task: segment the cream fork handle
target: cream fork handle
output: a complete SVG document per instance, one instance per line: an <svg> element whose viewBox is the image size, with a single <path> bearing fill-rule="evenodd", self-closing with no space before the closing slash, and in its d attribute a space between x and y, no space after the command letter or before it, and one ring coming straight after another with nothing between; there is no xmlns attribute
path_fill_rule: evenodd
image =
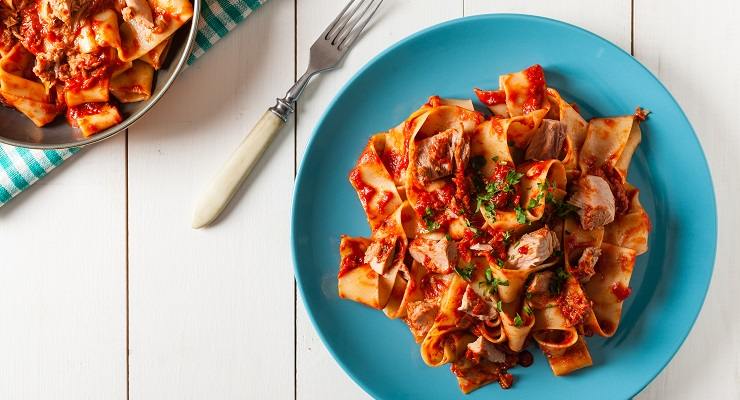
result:
<svg viewBox="0 0 740 400"><path fill-rule="evenodd" d="M225 164L211 183L208 189L197 202L194 211L192 221L192 227L197 229L207 226L217 218L225 208L238 190L242 183L250 173L284 124L286 123L273 112L268 109L262 116Z"/></svg>

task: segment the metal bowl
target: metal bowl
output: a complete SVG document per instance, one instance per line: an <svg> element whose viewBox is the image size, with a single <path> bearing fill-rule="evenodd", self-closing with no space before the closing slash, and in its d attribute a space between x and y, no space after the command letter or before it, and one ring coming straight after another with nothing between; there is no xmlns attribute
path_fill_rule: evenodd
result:
<svg viewBox="0 0 740 400"><path fill-rule="evenodd" d="M59 118L50 124L42 128L37 127L24 115L16 110L0 106L0 142L17 146L41 149L53 149L83 146L106 139L126 129L153 107L169 88L181 71L186 63L194 45L200 11L201 0L191 0L193 4L193 16L188 25L184 26L175 33L172 43L163 67L155 73L155 78L151 98L145 101L127 104L122 104L119 108L124 118L122 122L112 127L86 138L82 135L80 131L69 126L65 119Z"/></svg>

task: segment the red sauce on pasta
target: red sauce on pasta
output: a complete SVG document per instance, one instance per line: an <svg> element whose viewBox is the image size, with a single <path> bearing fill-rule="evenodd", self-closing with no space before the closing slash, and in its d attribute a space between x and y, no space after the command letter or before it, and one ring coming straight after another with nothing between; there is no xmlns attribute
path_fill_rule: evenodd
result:
<svg viewBox="0 0 740 400"><path fill-rule="evenodd" d="M66 84L65 89L70 91L77 92L95 87L102 81L109 79L115 67L119 66L120 62L116 54L112 49L106 48L93 56L93 57L85 61L90 67L91 72L89 76L80 75L74 76L65 82ZM91 68L95 65L99 65L99 68Z"/></svg>
<svg viewBox="0 0 740 400"><path fill-rule="evenodd" d="M366 184L363 180L359 169L355 169L351 172L349 177L350 181L357 191L359 197L362 204L366 210L369 205L371 200L375 195L376 191L373 187Z"/></svg>
<svg viewBox="0 0 740 400"><path fill-rule="evenodd" d="M36 3L21 10L21 22L20 29L21 41L26 49L35 55L44 51L44 41L45 33L42 25L39 19L38 8Z"/></svg>
<svg viewBox="0 0 740 400"><path fill-rule="evenodd" d="M475 87L474 91L479 100L484 104L491 106L501 104L505 104L506 100L505 90L481 90Z"/></svg>
<svg viewBox="0 0 740 400"><path fill-rule="evenodd" d="M491 201L497 209L502 209L508 206L514 199L513 203L518 203L517 197L518 195L518 184L513 185L513 190L502 190L493 195ZM495 167L490 179L497 187L504 188L508 186L507 177L511 173L515 171L515 169L513 165L509 163L499 163Z"/></svg>
<svg viewBox="0 0 740 400"><path fill-rule="evenodd" d="M99 114L104 108L108 104L103 102L104 103L86 103L73 107L68 108L67 112L67 116L70 121L76 120L83 117L91 115Z"/></svg>
<svg viewBox="0 0 740 400"><path fill-rule="evenodd" d="M381 159L384 165L393 178L397 180L400 179L402 172L406 169L408 161L404 162L404 157L396 152L387 148L381 155Z"/></svg>
<svg viewBox="0 0 740 400"><path fill-rule="evenodd" d="M529 165L529 167L526 171L526 175L528 178L532 178L540 176L546 169L548 165L548 161L538 161L540 162L535 162Z"/></svg>
<svg viewBox="0 0 740 400"><path fill-rule="evenodd" d="M342 240L340 247L340 251L343 254L350 254L342 258L342 259L338 273L338 279L345 275L350 271L360 266L364 263L364 255L365 251L361 246L360 242L352 240Z"/></svg>
<svg viewBox="0 0 740 400"><path fill-rule="evenodd" d="M623 301L631 295L632 289L626 286L619 282L616 282L611 285L611 291L617 299L619 301Z"/></svg>
<svg viewBox="0 0 740 400"><path fill-rule="evenodd" d="M392 192L388 191L383 191L382 195L381 196L378 201L378 211L383 212L385 208L392 199L393 199L394 195Z"/></svg>
<svg viewBox="0 0 740 400"><path fill-rule="evenodd" d="M529 83L527 94L527 97L522 106L522 110L525 114L541 108L545 94L545 78L543 68L537 64L528 68L523 71Z"/></svg>

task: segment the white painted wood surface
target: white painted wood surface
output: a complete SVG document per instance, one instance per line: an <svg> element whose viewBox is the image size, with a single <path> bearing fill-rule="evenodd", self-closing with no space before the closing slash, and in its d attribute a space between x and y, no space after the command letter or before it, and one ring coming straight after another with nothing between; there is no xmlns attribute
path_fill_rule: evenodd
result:
<svg viewBox="0 0 740 400"><path fill-rule="evenodd" d="M688 1L650 0L609 0L595 5L589 1L387 0L374 24L339 69L318 78L304 95L295 120L276 141L222 221L209 230L195 232L189 228L192 201L258 117L306 66L309 46L344 3L336 0L272 0L183 74L160 104L127 134L88 149L0 211L0 399L106 399L369 398L332 360L311 326L300 299L296 299L289 250L289 219L294 170L317 119L342 84L375 54L409 34L436 23L466 15L494 12L516 12L548 16L585 27L630 51L662 79L686 111L700 137L712 169L720 214L718 257L713 281L703 310L691 335L670 365L637 399L740 399L740 321L735 305L740 299L740 277L733 254L740 214L737 210L740 130L735 123L735 96L740 90L738 44L740 7L735 0L714 1L712 8Z"/></svg>

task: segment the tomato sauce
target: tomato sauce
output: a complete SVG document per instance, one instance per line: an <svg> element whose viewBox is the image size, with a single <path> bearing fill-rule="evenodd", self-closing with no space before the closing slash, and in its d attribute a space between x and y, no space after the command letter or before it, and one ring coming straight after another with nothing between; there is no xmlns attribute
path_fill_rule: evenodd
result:
<svg viewBox="0 0 740 400"><path fill-rule="evenodd" d="M390 149L386 149L381 156L381 160L383 164L391 175L396 181L400 180L402 174L406 169L408 162L403 156L394 151Z"/></svg>
<svg viewBox="0 0 740 400"><path fill-rule="evenodd" d="M526 100L522 106L522 112L525 114L541 108L542 104L544 100L546 83L543 69L540 65L536 64L523 71L529 83Z"/></svg>
<svg viewBox="0 0 740 400"><path fill-rule="evenodd" d="M548 161L539 161L530 164L526 170L526 175L528 178L532 178L540 176L546 169L547 165L548 165Z"/></svg>
<svg viewBox="0 0 740 400"><path fill-rule="evenodd" d="M378 201L378 211L383 212L385 208L388 204L393 198L393 193L389 191L383 191L382 195L381 196Z"/></svg>
<svg viewBox="0 0 740 400"><path fill-rule="evenodd" d="M44 41L45 33L42 25L39 19L38 8L36 3L21 10L21 23L19 31L21 37L21 41L26 49L35 55L44 52Z"/></svg>
<svg viewBox="0 0 740 400"><path fill-rule="evenodd" d="M102 112L107 103L102 103L86 103L73 107L68 108L67 113L67 117L70 121L79 119L86 116L98 114Z"/></svg>
<svg viewBox="0 0 740 400"><path fill-rule="evenodd" d="M342 255L347 254L342 258L338 274L338 278L342 277L350 271L364 264L364 259L365 249L361 247L361 242L353 240L342 240L340 247L340 252Z"/></svg>
<svg viewBox="0 0 740 400"><path fill-rule="evenodd" d="M349 179L352 185L354 186L358 193L358 195L363 206L363 208L368 209L371 199L376 195L376 191L373 187L366 184L361 177L361 173L359 169L354 169L350 174Z"/></svg>
<svg viewBox="0 0 740 400"><path fill-rule="evenodd" d="M82 90L86 90L96 86L102 81L109 79L112 74L113 70L121 64L115 52L111 49L105 49L95 55L96 59L92 62L96 64L100 63L101 67L92 69L90 75L86 77L80 74L73 77L65 82L66 86L65 85L66 90L77 92Z"/></svg>
<svg viewBox="0 0 740 400"><path fill-rule="evenodd" d="M490 106L501 104L505 104L506 100L505 90L482 90L475 87L474 91L479 100L484 104Z"/></svg>
<svg viewBox="0 0 740 400"><path fill-rule="evenodd" d="M630 287L624 286L621 282L616 282L611 285L611 291L617 299L617 300L621 302L628 298L631 294L632 290Z"/></svg>

